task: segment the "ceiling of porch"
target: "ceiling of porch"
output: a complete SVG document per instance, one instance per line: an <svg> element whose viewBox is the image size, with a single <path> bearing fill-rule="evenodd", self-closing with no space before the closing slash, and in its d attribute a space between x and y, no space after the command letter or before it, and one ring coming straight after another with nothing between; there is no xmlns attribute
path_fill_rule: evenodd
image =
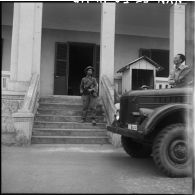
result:
<svg viewBox="0 0 195 195"><path fill-rule="evenodd" d="M141 4L143 3L131 3L127 4L118 3L116 6L116 34L137 35L146 36L165 37L169 37L169 16L170 4L166 5L155 3ZM43 14L43 28L76 30L85 31L100 32L101 26L101 3L81 3L77 4L73 3L44 3Z"/></svg>
<svg viewBox="0 0 195 195"><path fill-rule="evenodd" d="M170 4L166 4L150 3L146 4L140 3L131 3L127 4L119 3L116 6L116 34L135 35L140 36L144 36L161 37L165 38L169 37L169 28ZM72 30L81 31L100 32L101 26L101 3L62 3L60 2L56 3L52 2L52 3L46 2L48 3L43 3L43 19L42 24L43 28L56 29ZM8 25L12 25L13 11L13 3L3 3L2 10L2 24Z"/></svg>

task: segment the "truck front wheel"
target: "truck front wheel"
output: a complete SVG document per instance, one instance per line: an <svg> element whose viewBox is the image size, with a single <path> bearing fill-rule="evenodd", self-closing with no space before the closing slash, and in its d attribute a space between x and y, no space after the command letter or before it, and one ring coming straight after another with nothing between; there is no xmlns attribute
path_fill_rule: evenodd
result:
<svg viewBox="0 0 195 195"><path fill-rule="evenodd" d="M154 141L153 148L153 157L154 161L158 168L168 176L171 177L184 177L188 175L190 171L190 163L191 161L188 154L189 150L187 146L187 141L186 134L187 134L185 125L180 123L176 124L173 124L166 127L160 132L157 136Z"/></svg>
<svg viewBox="0 0 195 195"><path fill-rule="evenodd" d="M133 142L133 139L129 137L121 136L121 142L124 149L126 153L130 155L131 157L140 158L146 158L150 156L151 152L151 148L143 144L135 142L134 140Z"/></svg>

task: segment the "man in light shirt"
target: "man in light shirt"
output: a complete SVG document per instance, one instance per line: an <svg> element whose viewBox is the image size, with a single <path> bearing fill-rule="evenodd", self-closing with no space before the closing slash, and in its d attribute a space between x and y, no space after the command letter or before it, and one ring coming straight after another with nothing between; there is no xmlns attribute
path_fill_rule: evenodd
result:
<svg viewBox="0 0 195 195"><path fill-rule="evenodd" d="M183 63L185 60L185 56L182 54L177 54L174 59L174 65L173 70L172 70L168 79L168 83L173 87L177 87L192 86L193 84L193 72L190 66L183 64Z"/></svg>

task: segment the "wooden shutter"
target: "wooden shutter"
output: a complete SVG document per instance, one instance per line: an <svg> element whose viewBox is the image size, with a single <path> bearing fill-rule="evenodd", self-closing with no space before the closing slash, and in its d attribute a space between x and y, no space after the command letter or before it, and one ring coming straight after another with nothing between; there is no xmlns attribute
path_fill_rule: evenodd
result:
<svg viewBox="0 0 195 195"><path fill-rule="evenodd" d="M139 53L139 57L146 56L150 58L151 58L151 50L150 49L146 49L140 48Z"/></svg>
<svg viewBox="0 0 195 195"><path fill-rule="evenodd" d="M168 77L169 75L169 50L153 49L146 49L140 48L139 53L139 57L143 56L147 56L148 57L160 65L164 68L163 70L156 73L156 76L159 77Z"/></svg>
<svg viewBox="0 0 195 195"><path fill-rule="evenodd" d="M151 59L153 60L164 68L162 71L156 72L156 76L159 77L168 77L169 75L169 50L163 50L155 49L150 50L153 52L151 52L152 54Z"/></svg>
<svg viewBox="0 0 195 195"><path fill-rule="evenodd" d="M55 47L55 59L54 84L54 94L57 95L66 95L68 90L68 54L68 47L67 43L62 43L56 42Z"/></svg>
<svg viewBox="0 0 195 195"><path fill-rule="evenodd" d="M100 45L95 45L94 50L94 61L95 75L94 75L96 78L98 83L99 80L99 76L100 66Z"/></svg>
<svg viewBox="0 0 195 195"><path fill-rule="evenodd" d="M67 72L68 56L67 48L67 44L65 43L56 43L56 48L55 63L55 75L58 76L66 76Z"/></svg>

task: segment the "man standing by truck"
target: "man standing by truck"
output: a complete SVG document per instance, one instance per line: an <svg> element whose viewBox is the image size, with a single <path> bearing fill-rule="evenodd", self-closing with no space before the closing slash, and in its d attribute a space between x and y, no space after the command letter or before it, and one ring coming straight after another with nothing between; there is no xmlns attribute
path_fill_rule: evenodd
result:
<svg viewBox="0 0 195 195"><path fill-rule="evenodd" d="M168 82L172 87L177 87L192 86L193 84L193 72L190 66L183 64L182 64L185 60L185 56L182 54L177 54L174 59L174 67L169 77Z"/></svg>
<svg viewBox="0 0 195 195"><path fill-rule="evenodd" d="M82 118L82 122L85 122L86 120L87 113L88 109L91 109L92 113L92 117L91 115L92 120L92 124L95 125L96 125L96 120L95 122L96 116L96 102L98 89L98 85L96 80L95 77L92 76L94 69L92 66L89 66L85 68L86 77L82 78L80 86L80 92L82 96L83 104Z"/></svg>

